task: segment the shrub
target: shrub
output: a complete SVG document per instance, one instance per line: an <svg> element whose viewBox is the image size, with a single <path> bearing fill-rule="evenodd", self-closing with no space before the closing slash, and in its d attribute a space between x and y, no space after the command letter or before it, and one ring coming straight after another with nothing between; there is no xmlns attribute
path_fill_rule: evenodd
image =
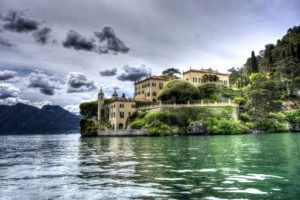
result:
<svg viewBox="0 0 300 200"><path fill-rule="evenodd" d="M244 105L246 104L246 99L243 97L236 97L235 96L234 101L235 104Z"/></svg>
<svg viewBox="0 0 300 200"><path fill-rule="evenodd" d="M158 120L154 120L153 122L148 125L147 124L148 134L151 136L165 136L170 135L172 134L172 130L170 126L167 125Z"/></svg>
<svg viewBox="0 0 300 200"><path fill-rule="evenodd" d="M80 131L83 137L84 136L93 136L97 135L98 129L98 123L94 120L88 118L84 118L80 120Z"/></svg>
<svg viewBox="0 0 300 200"><path fill-rule="evenodd" d="M248 128L239 122L231 119L227 119L221 118L223 119L212 118L208 118L205 124L209 133L212 134L244 134L249 132Z"/></svg>
<svg viewBox="0 0 300 200"><path fill-rule="evenodd" d="M142 119L138 119L138 118L130 124L130 127L133 129L140 129L144 127L145 125L145 121Z"/></svg>
<svg viewBox="0 0 300 200"><path fill-rule="evenodd" d="M249 122L250 120L250 116L246 113L242 113L239 118L241 118L239 119L243 122Z"/></svg>
<svg viewBox="0 0 300 200"><path fill-rule="evenodd" d="M269 118L259 118L255 120L254 125L254 129L260 131L267 133L278 132L284 132L288 131L288 127L283 123L282 122L278 122L277 120Z"/></svg>
<svg viewBox="0 0 300 200"><path fill-rule="evenodd" d="M293 124L300 124L300 108L295 109L290 111L287 111L284 113L285 115L284 119L290 123Z"/></svg>

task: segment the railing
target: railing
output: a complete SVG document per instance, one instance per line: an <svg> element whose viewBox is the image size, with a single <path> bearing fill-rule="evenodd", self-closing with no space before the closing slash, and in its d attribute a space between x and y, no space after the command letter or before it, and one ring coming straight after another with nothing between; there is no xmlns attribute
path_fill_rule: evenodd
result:
<svg viewBox="0 0 300 200"><path fill-rule="evenodd" d="M158 104L154 104L149 106L145 106L139 107L136 109L141 110L149 110L156 109L173 108L177 108L194 107L223 107L227 106L238 107L238 105L234 103L233 104L230 100L227 102L222 102L206 103L200 102L202 103L189 104L191 103L183 104L161 104L163 103Z"/></svg>

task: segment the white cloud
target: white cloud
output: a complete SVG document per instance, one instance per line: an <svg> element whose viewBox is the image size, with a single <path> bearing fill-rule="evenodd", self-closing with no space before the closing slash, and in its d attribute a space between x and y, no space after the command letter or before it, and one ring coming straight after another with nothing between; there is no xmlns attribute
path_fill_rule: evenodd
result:
<svg viewBox="0 0 300 200"><path fill-rule="evenodd" d="M41 108L46 105L52 105L52 102L47 100L43 100L45 101L39 101L33 102L30 104L36 107Z"/></svg>
<svg viewBox="0 0 300 200"><path fill-rule="evenodd" d="M79 115L80 110L79 109L79 105L68 105L64 107L64 109L69 111L70 112L74 114Z"/></svg>
<svg viewBox="0 0 300 200"><path fill-rule="evenodd" d="M13 85L8 83L0 83L0 99L13 98L19 97L20 93L20 90Z"/></svg>

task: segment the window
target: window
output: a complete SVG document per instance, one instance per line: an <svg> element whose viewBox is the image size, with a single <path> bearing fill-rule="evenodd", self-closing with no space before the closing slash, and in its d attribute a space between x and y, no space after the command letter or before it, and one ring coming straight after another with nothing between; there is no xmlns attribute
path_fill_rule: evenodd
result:
<svg viewBox="0 0 300 200"><path fill-rule="evenodd" d="M163 88L163 83L159 83L159 87L160 89Z"/></svg>
<svg viewBox="0 0 300 200"><path fill-rule="evenodd" d="M116 107L115 103L114 105L114 109Z"/></svg>
<svg viewBox="0 0 300 200"><path fill-rule="evenodd" d="M147 96L150 96L150 92L149 93L148 91Z"/></svg>
<svg viewBox="0 0 300 200"><path fill-rule="evenodd" d="M197 82L197 78L195 77L193 77L193 82Z"/></svg>
<svg viewBox="0 0 300 200"><path fill-rule="evenodd" d="M144 90L143 89L142 94L144 94Z"/></svg>
<svg viewBox="0 0 300 200"><path fill-rule="evenodd" d="M152 86L155 87L156 87L156 83L152 83Z"/></svg>
<svg viewBox="0 0 300 200"><path fill-rule="evenodd" d="M120 118L124 118L124 112L120 112Z"/></svg>
<svg viewBox="0 0 300 200"><path fill-rule="evenodd" d="M153 92L153 96L156 96L157 95L156 92Z"/></svg>
<svg viewBox="0 0 300 200"><path fill-rule="evenodd" d="M131 105L132 108L136 108L136 105L134 104Z"/></svg>
<svg viewBox="0 0 300 200"><path fill-rule="evenodd" d="M113 117L115 117L115 111L113 114Z"/></svg>
<svg viewBox="0 0 300 200"><path fill-rule="evenodd" d="M227 81L224 81L224 85L227 85Z"/></svg>
<svg viewBox="0 0 300 200"><path fill-rule="evenodd" d="M119 108L120 106L120 108L124 108L124 104L120 104Z"/></svg>
<svg viewBox="0 0 300 200"><path fill-rule="evenodd" d="M131 114L131 112L128 112L128 116L132 115Z"/></svg>
<svg viewBox="0 0 300 200"><path fill-rule="evenodd" d="M202 81L202 79L200 78L198 78L198 82L201 83Z"/></svg>
<svg viewBox="0 0 300 200"><path fill-rule="evenodd" d="M147 86L150 87L150 83L148 83Z"/></svg>

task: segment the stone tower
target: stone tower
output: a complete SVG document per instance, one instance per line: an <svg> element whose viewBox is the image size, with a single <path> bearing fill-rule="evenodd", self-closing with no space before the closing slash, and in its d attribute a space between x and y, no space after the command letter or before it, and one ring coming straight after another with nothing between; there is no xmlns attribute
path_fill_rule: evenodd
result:
<svg viewBox="0 0 300 200"><path fill-rule="evenodd" d="M100 123L101 119L101 111L103 107L104 103L104 94L102 90L102 86L98 94L98 120Z"/></svg>
<svg viewBox="0 0 300 200"><path fill-rule="evenodd" d="M112 95L112 100L116 100L118 98L118 94L116 90L116 88L114 88L114 91Z"/></svg>

